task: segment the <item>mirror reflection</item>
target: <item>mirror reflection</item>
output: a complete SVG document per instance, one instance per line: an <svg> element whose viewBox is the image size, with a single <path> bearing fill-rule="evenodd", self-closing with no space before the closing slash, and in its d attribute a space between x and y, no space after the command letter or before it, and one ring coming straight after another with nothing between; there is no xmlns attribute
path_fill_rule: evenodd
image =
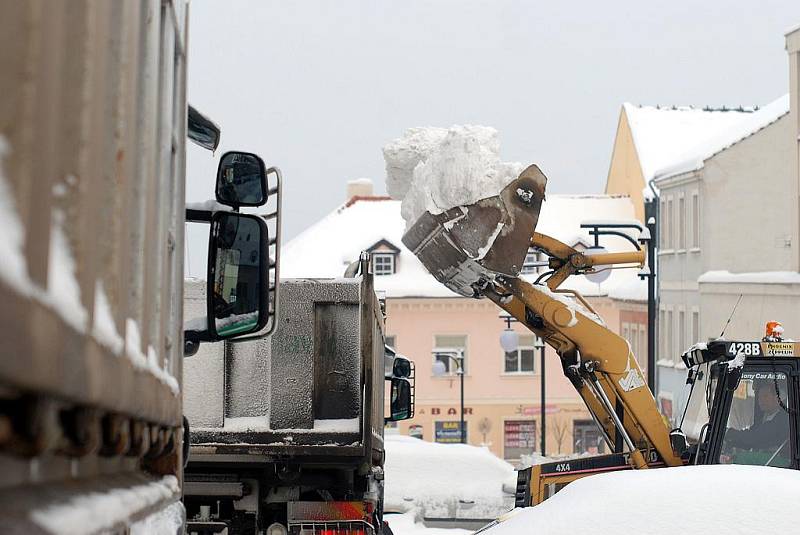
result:
<svg viewBox="0 0 800 535"><path fill-rule="evenodd" d="M266 180L265 167L262 160L255 154L240 152L228 152L222 156L219 164L216 190L217 200L222 203L235 206L259 206L266 202Z"/></svg>
<svg viewBox="0 0 800 535"><path fill-rule="evenodd" d="M390 403L391 409L391 420L395 421L407 419L411 417L411 388L408 380L401 378L393 378L391 382L391 399Z"/></svg>
<svg viewBox="0 0 800 535"><path fill-rule="evenodd" d="M228 337L257 330L259 322L263 265L262 228L257 217L221 212L215 215L216 221L212 228L215 251L214 271L209 278L213 292L211 303L211 311L217 335L221 337Z"/></svg>

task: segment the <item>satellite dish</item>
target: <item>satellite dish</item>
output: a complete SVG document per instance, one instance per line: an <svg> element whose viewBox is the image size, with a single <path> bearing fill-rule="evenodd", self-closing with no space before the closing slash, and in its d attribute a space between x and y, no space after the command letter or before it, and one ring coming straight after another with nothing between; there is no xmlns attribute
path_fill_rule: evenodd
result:
<svg viewBox="0 0 800 535"><path fill-rule="evenodd" d="M607 280L612 272L609 265L597 265L593 267L599 271L592 273L586 273L585 276L588 280L594 283L599 284ZM586 256L590 256L599 254L603 254L609 252L603 247L591 247L582 252Z"/></svg>

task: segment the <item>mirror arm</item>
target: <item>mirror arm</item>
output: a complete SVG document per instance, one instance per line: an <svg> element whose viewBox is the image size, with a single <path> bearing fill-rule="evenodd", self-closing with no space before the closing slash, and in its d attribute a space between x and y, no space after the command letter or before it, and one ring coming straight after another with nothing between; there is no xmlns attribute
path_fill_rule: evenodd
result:
<svg viewBox="0 0 800 535"><path fill-rule="evenodd" d="M184 358L193 356L198 352L200 344L206 342L211 342L213 341L209 335L208 331L186 330L188 331L184 331L184 350L183 348Z"/></svg>
<svg viewBox="0 0 800 535"><path fill-rule="evenodd" d="M214 212L206 210L186 209L185 212L185 222L193 222L210 223Z"/></svg>

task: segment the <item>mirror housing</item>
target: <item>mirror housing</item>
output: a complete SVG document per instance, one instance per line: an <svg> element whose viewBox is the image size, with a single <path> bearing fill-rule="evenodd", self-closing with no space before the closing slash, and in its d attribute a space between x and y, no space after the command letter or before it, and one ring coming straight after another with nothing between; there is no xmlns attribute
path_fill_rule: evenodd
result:
<svg viewBox="0 0 800 535"><path fill-rule="evenodd" d="M236 208L243 206L262 206L267 202L269 195L267 184L267 171L263 160L257 155L252 153L236 151L229 151L221 156L218 167L215 191L216 199L219 203Z"/></svg>
<svg viewBox="0 0 800 535"><path fill-rule="evenodd" d="M268 228L263 219L257 216L230 212L215 212L211 220L207 280L207 321L208 339L221 340L258 331L265 326L269 318L270 299L268 272L270 262Z"/></svg>
<svg viewBox="0 0 800 535"><path fill-rule="evenodd" d="M414 414L414 409L413 388L411 383L408 379L400 377L392 377L391 382L390 409L390 416L384 420L389 421L398 421L413 418Z"/></svg>
<svg viewBox="0 0 800 535"><path fill-rule="evenodd" d="M395 377L404 378L408 379L412 378L413 368L412 362L408 359L399 355L395 355L392 371L392 375Z"/></svg>

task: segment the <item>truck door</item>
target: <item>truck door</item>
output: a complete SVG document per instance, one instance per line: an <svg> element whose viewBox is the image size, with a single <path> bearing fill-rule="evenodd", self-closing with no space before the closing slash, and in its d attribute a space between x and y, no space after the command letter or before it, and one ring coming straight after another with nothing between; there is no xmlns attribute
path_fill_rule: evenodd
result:
<svg viewBox="0 0 800 535"><path fill-rule="evenodd" d="M783 359L753 358L746 361L738 385L725 385L726 381L719 381L712 419L717 420L710 437L708 463L761 465L798 469L797 413L798 391L797 385L798 367L797 359Z"/></svg>

